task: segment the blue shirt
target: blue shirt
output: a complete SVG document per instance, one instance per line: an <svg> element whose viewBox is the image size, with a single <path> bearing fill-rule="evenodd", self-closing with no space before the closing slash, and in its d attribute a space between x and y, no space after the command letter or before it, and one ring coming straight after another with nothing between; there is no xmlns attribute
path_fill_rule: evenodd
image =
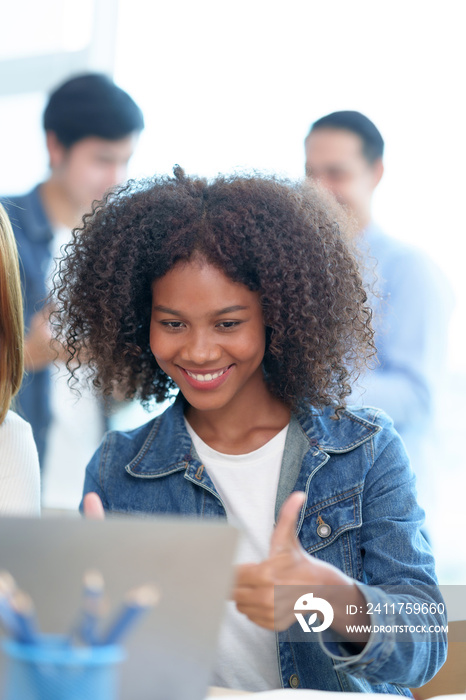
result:
<svg viewBox="0 0 466 700"><path fill-rule="evenodd" d="M20 268L23 297L25 330L27 334L32 317L43 307L48 293L46 282L51 262L51 243L53 236L52 228L44 209L40 196L40 186L36 186L29 194L1 199L9 216L17 243L20 262ZM16 409L32 426L34 438L38 449L40 463L43 464L47 433L51 419L50 400L50 368L47 367L41 371L26 373L17 400Z"/></svg>
<svg viewBox="0 0 466 700"><path fill-rule="evenodd" d="M422 252L384 233L373 223L364 232L360 245L366 268L366 282L375 288L376 296L369 296L374 312L375 343L377 347L377 366L357 382L363 390L360 396L356 391L351 400L360 405L379 406L392 417L396 429L403 438L421 486L425 485L422 471L425 460L423 446L430 433L434 416L435 396L446 362L448 324L452 308L452 294L446 279L434 263Z"/></svg>
<svg viewBox="0 0 466 700"><path fill-rule="evenodd" d="M344 410L339 420L334 420L332 407L319 412L312 408L291 417L284 450L275 505L275 520L286 497L294 490L303 490L307 496L298 519L297 536L306 552L337 567L359 584L366 600L374 604L394 601L383 587L404 585L422 589L428 603L440 600L431 551L420 529L423 523L423 510L417 505L413 473L402 442L393 428L392 421L378 409ZM83 493L94 491L99 494L106 510L114 514L163 513L204 518L226 518L225 507L206 469L197 456L183 419L184 399L180 397L160 416L133 431L108 433L87 468ZM445 659L446 649L445 634L432 642L397 641L396 633L373 633L361 653L355 653L331 633L313 643L297 639L289 631L277 633L277 657L282 687L316 688L322 690L411 694L408 688L422 685L434 675ZM394 616L382 607L370 620L374 624L387 626L395 621ZM428 613L420 622L428 624L444 622L439 615ZM411 624L412 620L402 612L398 624ZM321 519L330 529L319 530Z"/></svg>

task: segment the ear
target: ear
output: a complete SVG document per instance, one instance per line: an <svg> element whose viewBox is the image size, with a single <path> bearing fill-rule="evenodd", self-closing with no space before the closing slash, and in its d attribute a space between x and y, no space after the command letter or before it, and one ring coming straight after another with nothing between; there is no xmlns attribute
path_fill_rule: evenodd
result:
<svg viewBox="0 0 466 700"><path fill-rule="evenodd" d="M58 139L56 134L52 131L46 131L46 144L49 155L49 164L51 169L54 170L60 167L64 161L67 149Z"/></svg>
<svg viewBox="0 0 466 700"><path fill-rule="evenodd" d="M379 183L383 175L384 171L384 167L382 159L378 158L372 165L373 177L373 188L375 189Z"/></svg>

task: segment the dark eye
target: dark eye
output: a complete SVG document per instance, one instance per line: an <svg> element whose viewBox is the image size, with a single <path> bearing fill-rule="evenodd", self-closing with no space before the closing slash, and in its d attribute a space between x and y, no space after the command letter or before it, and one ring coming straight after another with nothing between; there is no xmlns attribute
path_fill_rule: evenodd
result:
<svg viewBox="0 0 466 700"><path fill-rule="evenodd" d="M167 328L176 329L182 328L184 326L183 322L179 321L162 321L161 324Z"/></svg>
<svg viewBox="0 0 466 700"><path fill-rule="evenodd" d="M237 321L223 321L218 324L218 327L225 330L233 328L239 325L241 323Z"/></svg>

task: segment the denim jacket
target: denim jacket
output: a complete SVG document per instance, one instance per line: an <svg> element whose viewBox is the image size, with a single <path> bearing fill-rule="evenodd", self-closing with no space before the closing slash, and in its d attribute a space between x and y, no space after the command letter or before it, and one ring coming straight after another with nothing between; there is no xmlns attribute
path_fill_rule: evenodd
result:
<svg viewBox="0 0 466 700"><path fill-rule="evenodd" d="M339 421L334 419L332 407L319 412L312 409L292 416L286 441L275 506L275 520L286 497L294 490L303 490L307 495L297 523L297 536L306 552L337 567L358 582L365 599L375 605L389 600L385 586L404 584L429 590L425 597L428 602L438 601L433 557L422 533L423 513L416 500L414 478L404 447L389 418L378 409L368 408L342 411ZM225 507L207 471L199 460L183 421L183 400L181 396L160 416L131 432L109 432L87 467L84 492L95 491L101 496L105 510L116 514L165 513L212 518L226 517ZM397 693L410 696L409 687L417 687L427 682L444 662L446 654L445 634L433 642L408 640L399 643L395 633L372 632L362 651L357 653L334 634L319 633L319 643L296 641L289 631L277 633L277 658L283 687L312 688L333 691ZM370 617L373 625L387 625L395 621L393 615L382 606L382 611ZM428 613L421 622L436 624L445 622L440 616ZM319 516L330 528L330 535L323 537L318 532ZM413 621L402 614L395 622L409 624Z"/></svg>

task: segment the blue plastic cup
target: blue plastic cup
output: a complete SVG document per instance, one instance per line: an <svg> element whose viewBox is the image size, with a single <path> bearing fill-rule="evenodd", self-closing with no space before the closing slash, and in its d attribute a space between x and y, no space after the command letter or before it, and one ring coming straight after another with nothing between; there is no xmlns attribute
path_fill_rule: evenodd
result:
<svg viewBox="0 0 466 700"><path fill-rule="evenodd" d="M126 657L122 647L116 645L80 647L71 646L64 637L42 635L38 644L29 645L7 640L3 642L3 648L8 661L4 700L118 700L118 664Z"/></svg>

